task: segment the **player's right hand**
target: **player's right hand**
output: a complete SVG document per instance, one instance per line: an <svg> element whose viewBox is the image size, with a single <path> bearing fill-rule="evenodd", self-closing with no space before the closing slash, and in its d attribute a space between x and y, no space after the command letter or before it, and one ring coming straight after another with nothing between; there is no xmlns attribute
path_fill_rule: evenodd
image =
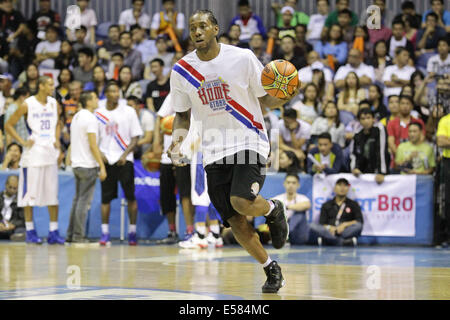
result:
<svg viewBox="0 0 450 320"><path fill-rule="evenodd" d="M188 165L187 164L187 159L180 151L181 144L177 142L173 142L170 146L167 151L168 156L172 161L172 163L176 166L180 166L180 167Z"/></svg>
<svg viewBox="0 0 450 320"><path fill-rule="evenodd" d="M27 148L31 148L34 144L34 140L30 139L29 139L24 143L24 147Z"/></svg>
<svg viewBox="0 0 450 320"><path fill-rule="evenodd" d="M107 175L106 170L103 166L101 169L100 167L99 176L101 182L102 180L102 182L106 179Z"/></svg>

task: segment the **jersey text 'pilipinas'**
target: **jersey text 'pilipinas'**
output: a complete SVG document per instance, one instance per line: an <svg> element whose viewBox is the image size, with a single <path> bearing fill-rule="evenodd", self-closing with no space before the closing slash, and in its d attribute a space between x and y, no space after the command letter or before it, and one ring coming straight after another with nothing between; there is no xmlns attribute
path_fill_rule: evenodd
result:
<svg viewBox="0 0 450 320"><path fill-rule="evenodd" d="M25 100L27 107L26 125L29 132L29 139L33 140L35 144L30 148L25 148L20 163L22 167L39 167L57 164L57 159L60 151L53 146L56 140L56 129L58 121L58 107L56 99L47 96L47 103L44 105L36 99L36 96L31 96Z"/></svg>
<svg viewBox="0 0 450 320"><path fill-rule="evenodd" d="M193 120L201 122L202 142L202 149L205 165L224 158L243 150L252 150L267 158L270 148L262 113L258 98L266 95L260 81L263 66L250 50L238 48L230 45L220 44L220 51L217 57L209 61L203 61L199 59L195 51L185 56L174 65L171 77L171 91L173 107L176 112L185 112L192 108Z"/></svg>

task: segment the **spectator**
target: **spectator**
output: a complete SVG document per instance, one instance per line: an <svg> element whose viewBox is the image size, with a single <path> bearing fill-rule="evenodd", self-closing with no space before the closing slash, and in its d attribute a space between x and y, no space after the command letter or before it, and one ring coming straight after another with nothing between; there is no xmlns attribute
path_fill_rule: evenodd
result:
<svg viewBox="0 0 450 320"><path fill-rule="evenodd" d="M334 190L335 196L333 199L326 202L322 205L319 220L319 224L313 223L309 226L313 238L317 237L319 245L325 244L336 245L357 245L357 238L361 233L363 226L363 218L359 204L347 197L350 185L348 181L344 178L340 178L336 182Z"/></svg>
<svg viewBox="0 0 450 320"><path fill-rule="evenodd" d="M218 42L221 43L231 45L231 39L227 33L222 33L218 38Z"/></svg>
<svg viewBox="0 0 450 320"><path fill-rule="evenodd" d="M0 21L2 21L1 29L2 33L1 35L2 41L5 47L0 49L2 54L1 55L2 58L9 50L9 44L14 42L14 40L20 36L24 30L26 22L26 20L20 11L14 9L12 0L2 0L0 3Z"/></svg>
<svg viewBox="0 0 450 320"><path fill-rule="evenodd" d="M134 108L139 119L140 123L142 129L144 134L139 139L137 143L137 148L140 150L134 152L135 158L140 159L142 155L150 148L153 141L155 127L155 123L156 119L153 113L142 107L141 100L134 96L127 97L127 104L133 108Z"/></svg>
<svg viewBox="0 0 450 320"><path fill-rule="evenodd" d="M265 39L266 35L266 31L262 19L257 15L253 14L248 0L238 0L238 10L239 14L232 19L229 26L235 25L239 25L241 29L240 41L245 42L249 42L253 34L257 33L261 34Z"/></svg>
<svg viewBox="0 0 450 320"><path fill-rule="evenodd" d="M395 55L395 50L399 47L403 47L407 49L410 55L410 59L414 57L414 45L406 38L405 33L405 23L401 20L395 20L392 24L392 36L388 39L387 44L387 48L389 56L394 57Z"/></svg>
<svg viewBox="0 0 450 320"><path fill-rule="evenodd" d="M308 42L306 41L307 27L306 25L302 24L295 26L295 34L296 44L295 51L296 49L296 54L304 56L313 50L313 46Z"/></svg>
<svg viewBox="0 0 450 320"><path fill-rule="evenodd" d="M105 93L107 98L106 107L102 107L96 110L95 114L101 123L99 133L99 144L103 159L106 168L107 178L102 183L102 236L100 242L101 245L105 245L110 241L109 226L110 202L117 197L117 185L120 180L120 182L126 198L128 202L128 214L130 220L128 238L129 245L137 245L137 240L136 235L137 205L134 193L134 180L133 151L137 143L138 139L143 133L138 118L134 109L125 105L119 104L120 89L115 81L111 81L106 86ZM121 141L115 137L120 134Z"/></svg>
<svg viewBox="0 0 450 320"><path fill-rule="evenodd" d="M415 55L417 59L416 64L420 67L424 69L427 67L427 63L430 57L434 55L438 46L438 40L447 36L445 29L439 26L438 23L439 19L436 13L432 12L427 14L426 19L426 23L424 27L418 31L417 38L417 46Z"/></svg>
<svg viewBox="0 0 450 320"><path fill-rule="evenodd" d="M313 72L312 83L315 84L318 89L318 97L319 101L323 104L329 101L334 101L334 93L335 91L334 86L332 82L326 82L325 80L325 76L324 71L330 70L326 68L322 69L324 70L318 69L314 69Z"/></svg>
<svg viewBox="0 0 450 320"><path fill-rule="evenodd" d="M431 90L429 90L428 85L433 82L433 73L429 74L425 78L421 71L416 70L411 77L410 85L414 94L413 98L415 109L420 115L422 119L426 124L429 114L430 116L430 108L432 99L431 94Z"/></svg>
<svg viewBox="0 0 450 320"><path fill-rule="evenodd" d="M344 168L344 160L342 151L341 147L337 144L332 142L331 136L328 132L324 132L319 135L317 139L317 147L312 148L309 153L307 159L307 172L312 175L317 173L334 174L338 173L343 172Z"/></svg>
<svg viewBox="0 0 450 320"><path fill-rule="evenodd" d="M333 70L337 70L338 66L344 64L347 58L348 48L347 43L343 39L343 35L341 27L338 25L334 25L328 30L326 38L325 36L325 41L317 42L314 48L314 51L318 52L321 58L324 65L329 67Z"/></svg>
<svg viewBox="0 0 450 320"><path fill-rule="evenodd" d="M409 84L411 76L415 70L415 68L408 65L409 58L410 58L408 50L402 47L398 47L396 51L395 64L390 66L386 67L382 78L385 85L384 94L386 96L395 95L399 95L401 91L402 86Z"/></svg>
<svg viewBox="0 0 450 320"><path fill-rule="evenodd" d="M358 77L360 86L365 89L375 81L375 72L373 67L363 63L363 56L361 52L357 49L354 48L349 51L347 62L349 63L340 67L337 71L335 75L334 80L336 88L343 89L345 86L345 79L350 72L354 72Z"/></svg>
<svg viewBox="0 0 450 320"><path fill-rule="evenodd" d="M121 50L120 41L120 29L119 25L114 24L109 27L108 32L108 38L104 41L99 41L98 45L99 47L98 52L98 56L102 64L106 64L106 65L110 62L112 58L112 54Z"/></svg>
<svg viewBox="0 0 450 320"><path fill-rule="evenodd" d="M281 40L280 52L273 58L276 59L283 59L290 62L294 65L297 70L306 66L306 61L303 56L296 55L295 52L295 38L289 35L285 35Z"/></svg>
<svg viewBox="0 0 450 320"><path fill-rule="evenodd" d="M29 91L26 87L22 87L15 90L13 98L14 98L14 102L9 105L5 111L4 122L5 124L14 113L23 103L30 95ZM15 126L15 129L19 136L25 141L28 139L28 132L24 117L21 117ZM10 135L6 134L6 143L8 146L11 142L15 142Z"/></svg>
<svg viewBox="0 0 450 320"><path fill-rule="evenodd" d="M356 43L358 40L356 39L363 39L364 46L363 47L361 51L361 47L357 49L362 53L362 59L365 64L369 63L373 57L373 53L374 43L371 42L370 39L367 26L357 26L356 28L355 26L355 31L353 41L351 45L352 47L356 47Z"/></svg>
<svg viewBox="0 0 450 320"><path fill-rule="evenodd" d="M345 9L350 10L349 4L350 0L336 0L336 9L329 14L325 22L324 28L323 28L322 32L322 36L326 35L331 27L338 24L339 23L338 18L339 12ZM351 14L351 25L355 27L358 23L358 16L353 11Z"/></svg>
<svg viewBox="0 0 450 320"><path fill-rule="evenodd" d="M410 28L419 29L421 25L422 17L420 14L416 13L414 1L404 1L401 6L401 10L402 12L396 16L395 15L394 21L397 20L401 20L405 22L406 24L406 17L409 16L412 18L410 25L412 27Z"/></svg>
<svg viewBox="0 0 450 320"><path fill-rule="evenodd" d="M17 241L21 241L25 240L25 226L24 209L17 206L18 177L15 175L11 175L7 178L4 191L0 193L0 239L8 239Z"/></svg>
<svg viewBox="0 0 450 320"><path fill-rule="evenodd" d="M282 21L282 25L283 26L279 27L279 31L278 36L281 40L284 36L289 35L295 38L295 26L291 26L291 22L295 13L295 11L292 7L288 6L286 6L281 9Z"/></svg>
<svg viewBox="0 0 450 320"><path fill-rule="evenodd" d="M268 64L272 59L271 55L266 52L264 46L264 40L262 35L258 33L254 33L251 37L250 42L249 41L250 48L258 59L264 66Z"/></svg>
<svg viewBox="0 0 450 320"><path fill-rule="evenodd" d="M13 142L8 145L5 157L2 164L1 169L4 170L16 170L20 169L20 162L23 148L22 147L22 146L15 142Z"/></svg>
<svg viewBox="0 0 450 320"><path fill-rule="evenodd" d="M431 8L431 9L425 12L422 17L422 28L426 28L427 24L427 20L428 14L432 12L436 14L437 18L437 25L442 28L446 30L446 32L450 32L450 11L444 9L444 0L430 0Z"/></svg>
<svg viewBox="0 0 450 320"><path fill-rule="evenodd" d="M59 85L58 86L55 90L55 97L58 102L61 106L66 100L70 99L69 88L69 84L74 80L72 72L67 68L63 68L60 72L58 76L58 81Z"/></svg>
<svg viewBox="0 0 450 320"><path fill-rule="evenodd" d="M70 127L73 117L78 110L79 106L79 101L82 91L83 87L81 81L73 80L69 85L69 89L70 99L66 100L62 105L62 115L64 126L62 130L63 135L68 147L70 140L69 132Z"/></svg>
<svg viewBox="0 0 450 320"><path fill-rule="evenodd" d="M289 225L289 241L291 245L299 245L304 244L308 241L309 231L306 213L311 207L311 203L308 197L302 194L297 193L297 191L300 187L300 179L297 174L287 174L283 184L286 192L282 194L278 195L273 198L282 201L286 207L286 214Z"/></svg>
<svg viewBox="0 0 450 320"><path fill-rule="evenodd" d="M370 104L370 108L373 113L376 122L377 122L386 117L390 114L383 102L384 98L382 90L379 85L373 84L369 86L368 95L368 100Z"/></svg>
<svg viewBox="0 0 450 320"><path fill-rule="evenodd" d="M58 30L51 25L47 27L46 34L46 40L38 43L35 50L36 58L39 68L54 69L55 67L55 60L58 56L60 51L61 46L61 42L58 38Z"/></svg>
<svg viewBox="0 0 450 320"><path fill-rule="evenodd" d="M172 62L174 58L174 53L167 52L168 48L165 37L161 36L156 39L157 54L150 56L150 60L145 63L146 66L144 72L144 78L152 81L156 79L156 75L151 72L151 61L157 58L161 59L164 63L164 68L163 72L164 76L169 76L172 66Z"/></svg>
<svg viewBox="0 0 450 320"><path fill-rule="evenodd" d="M330 134L332 142L338 144L341 148L345 148L345 128L343 123L341 123L339 115L339 110L336 105L335 101L328 101L324 106L322 110L322 115L314 121L312 125L311 132L310 146L314 147L317 143L317 139L320 134L327 132Z"/></svg>
<svg viewBox="0 0 450 320"><path fill-rule="evenodd" d="M344 88L339 94L337 105L340 111L344 111L352 113L356 116L358 109L358 103L366 98L366 94L365 89L361 88L359 78L355 72L352 71L347 74L344 81L345 81Z"/></svg>
<svg viewBox="0 0 450 320"><path fill-rule="evenodd" d="M37 45L40 41L34 35L29 26L29 23L24 24L23 32L17 37L17 41L10 43L9 48L9 55L8 59L9 67L9 72L13 75L14 79L17 79L21 73L25 70L28 65L32 63L35 58L35 50ZM0 53L4 50L0 49ZM3 70L5 72L7 71Z"/></svg>
<svg viewBox="0 0 450 320"><path fill-rule="evenodd" d="M293 151L302 162L305 158L305 154L307 143L310 137L311 125L303 120L297 119L297 111L291 108L289 108L284 110L283 117L279 122L278 127L280 131L280 150Z"/></svg>
<svg viewBox="0 0 450 320"><path fill-rule="evenodd" d="M28 89L30 93L30 95L34 95L37 93L38 89L38 83L39 73L37 65L33 64L29 64L31 65L28 65L25 71L25 80L22 86Z"/></svg>
<svg viewBox="0 0 450 320"><path fill-rule="evenodd" d="M93 77L93 68L92 64L94 57L93 51L89 48L85 47L78 51L78 67L74 68L73 73L74 79L81 82L84 87L84 84L92 81Z"/></svg>
<svg viewBox="0 0 450 320"><path fill-rule="evenodd" d="M95 91L97 95L100 100L106 99L105 93L106 81L107 81L105 72L103 68L99 65L98 65L94 67L92 81L85 84L83 90L86 91Z"/></svg>
<svg viewBox="0 0 450 320"><path fill-rule="evenodd" d="M158 35L163 35L161 34L167 33L168 28L172 27L178 39L181 39L184 31L185 25L185 17L183 13L175 11L175 0L162 0L162 4L164 11L159 12L154 14L151 25L151 29L150 36L152 39L156 39Z"/></svg>
<svg viewBox="0 0 450 320"><path fill-rule="evenodd" d="M416 44L417 38L418 28L413 27L414 23L414 17L409 15L407 15L403 20L403 21L405 25L405 36L413 45L415 50L417 43Z"/></svg>
<svg viewBox="0 0 450 320"><path fill-rule="evenodd" d="M120 52L116 52L112 54L112 56L111 61L108 68L108 72L106 74L107 79L109 80L113 80L118 81L120 68L125 65L124 62L124 55Z"/></svg>
<svg viewBox="0 0 450 320"><path fill-rule="evenodd" d="M304 95L303 100L295 103L290 107L297 111L297 118L302 120L311 124L319 117L320 109L320 104L318 94L318 89L315 84L311 83L306 85L304 91Z"/></svg>
<svg viewBox="0 0 450 320"><path fill-rule="evenodd" d="M308 31L307 32L306 38L313 46L319 41L320 41L322 30L329 12L329 0L317 0L317 9L318 13L310 16L309 22L307 26Z"/></svg>
<svg viewBox="0 0 450 320"><path fill-rule="evenodd" d="M413 102L412 98L405 96L401 96L399 102L399 116L388 123L387 127L388 135L389 135L388 139L389 149L394 156L400 143L407 141L409 132L408 131L408 125L412 122L419 122L423 131L423 135L425 138L425 126L422 120L415 118L411 116L411 112L413 109Z"/></svg>
<svg viewBox="0 0 450 320"><path fill-rule="evenodd" d="M284 0L283 5L276 3L272 3L272 8L276 15L277 25L278 28L284 28L283 8L289 7L292 8L292 17L290 21L290 26L294 27L300 24L308 25L309 21L309 18L307 14L300 11L296 11L296 6L299 0Z"/></svg>
<svg viewBox="0 0 450 320"><path fill-rule="evenodd" d="M383 78L384 72L386 67L393 65L392 59L387 52L387 46L385 41L380 40L375 43L373 57L369 63L369 65L373 66L375 75L375 81L383 85Z"/></svg>
<svg viewBox="0 0 450 320"><path fill-rule="evenodd" d="M397 95L392 95L388 97L388 108L390 113L390 117L385 117L380 120L380 124L381 123L387 128L389 122L400 116L399 105L399 96Z"/></svg>
<svg viewBox="0 0 450 320"><path fill-rule="evenodd" d="M132 0L132 8L122 11L119 17L119 24L121 32L126 31L130 31L131 25L138 25L147 31L150 30L151 20L150 16L146 13L144 11L145 0Z"/></svg>
<svg viewBox="0 0 450 320"><path fill-rule="evenodd" d="M146 94L145 98L146 104L148 109L154 112L158 112L170 91L170 79L166 76L164 76L163 71L164 65L164 61L158 58L154 58L150 63L150 67L153 73L156 77L156 79L149 83L146 90Z"/></svg>
<svg viewBox="0 0 450 320"><path fill-rule="evenodd" d="M437 49L438 53L429 59L427 65L427 72L432 73L431 78L435 75L444 75L450 73L450 64L449 45L449 41L448 37L438 39L438 44Z"/></svg>
<svg viewBox="0 0 450 320"><path fill-rule="evenodd" d="M46 29L50 24L58 28L60 27L61 19L59 14L51 9L51 0L39 0L39 10L33 13L29 21L30 27L33 33L37 38L41 40L45 40L45 33Z"/></svg>
<svg viewBox="0 0 450 320"><path fill-rule="evenodd" d="M124 31L120 34L120 38L121 52L124 58L124 64L131 67L133 80L138 80L142 78L143 69L142 56L140 52L132 48L131 32Z"/></svg>
<svg viewBox="0 0 450 320"><path fill-rule="evenodd" d="M445 191L445 212L446 234L444 234L442 240L447 243L450 239L450 183L447 182L450 181L450 113L441 118L438 125L438 129L436 134L437 138L437 146L443 149L442 159L443 163L443 176L441 181L444 185Z"/></svg>
<svg viewBox="0 0 450 320"><path fill-rule="evenodd" d="M430 143L435 146L436 144L436 134L438 126L439 120L444 116L444 112L443 105L441 104L437 105L437 104L430 107L430 115L427 120L425 130L426 128L426 140Z"/></svg>
<svg viewBox="0 0 450 320"><path fill-rule="evenodd" d="M153 40L148 39L147 31L138 25L131 26L131 31L133 44L133 48L141 53L142 57L143 64L146 65L151 57L157 53L156 42Z"/></svg>
<svg viewBox="0 0 450 320"><path fill-rule="evenodd" d="M67 40L63 40L61 43L59 55L56 57L55 62L55 68L60 70L64 68L68 68L72 69L76 66L78 65L77 56L74 51L73 48L72 44Z"/></svg>
<svg viewBox="0 0 450 320"><path fill-rule="evenodd" d="M124 66L120 69L119 74L120 99L126 99L130 97L130 96L134 96L141 100L142 96L142 89L138 81L134 81L133 83L132 79L131 68L127 66Z"/></svg>
<svg viewBox="0 0 450 320"><path fill-rule="evenodd" d="M81 25L86 27L87 31L85 42L87 44L95 45L96 42L95 37L95 28L97 25L97 19L95 11L92 9L88 8L90 0L77 0L77 4L80 9L81 14L80 19ZM71 22L72 17L67 14L64 26L66 27L66 37L71 41L75 41L76 39L75 33L71 30L68 27Z"/></svg>
<svg viewBox="0 0 450 320"><path fill-rule="evenodd" d="M408 141L404 142L399 145L395 155L395 163L401 173L412 174L421 174L425 175L432 174L436 166L435 161L434 152L432 146L425 142L422 133L424 128L419 122L410 122L408 126Z"/></svg>
<svg viewBox="0 0 450 320"><path fill-rule="evenodd" d="M319 53L315 51L310 51L307 56L307 65L299 70L298 71L299 78L301 82L301 88L304 89L305 85L313 81L313 70L322 70L324 74L324 79L327 84L332 82L333 76L332 71L328 68L321 62Z"/></svg>
<svg viewBox="0 0 450 320"><path fill-rule="evenodd" d="M343 39L347 44L350 48L353 44L354 37L355 33L355 30L356 26L351 25L352 13L353 12L348 9L344 9L338 12L338 24L341 28L343 35Z"/></svg>
<svg viewBox="0 0 450 320"><path fill-rule="evenodd" d="M289 174L297 174L300 172L301 168L302 167L296 154L292 151L282 151L280 154L278 166L279 166L279 172L286 172Z"/></svg>
<svg viewBox="0 0 450 320"><path fill-rule="evenodd" d="M91 49L91 50L95 52L96 47L94 43L94 45L88 44L85 43L85 38L87 34L87 28L84 26L80 26L80 28L76 29L75 34L75 42L72 43L73 52L74 52L77 57L78 55L78 51L82 48L87 47Z"/></svg>
<svg viewBox="0 0 450 320"><path fill-rule="evenodd" d="M248 43L247 43L240 41L241 32L241 28L240 26L235 24L236 25L231 25L229 30L228 35L230 39L230 45L231 45L243 48L249 48L249 47Z"/></svg>
<svg viewBox="0 0 450 320"><path fill-rule="evenodd" d="M356 117L351 113L347 112L343 117L341 113L340 121L344 123L345 127L346 146L350 143L353 138L355 134L362 130L362 127L360 123ZM369 108L370 110L370 104L368 100L364 99L359 103L358 107L358 111L364 108ZM350 117L347 116L350 115Z"/></svg>
<svg viewBox="0 0 450 320"><path fill-rule="evenodd" d="M375 181L380 185L384 180L384 175L389 173L389 168L390 156L388 151L387 134L386 130L383 125L379 123L375 123L374 113L369 108L359 109L358 115L358 119L363 129L354 136L352 146L351 165L350 165L352 173L356 176L363 174L376 174Z"/></svg>
<svg viewBox="0 0 450 320"><path fill-rule="evenodd" d="M103 182L107 176L104 162L97 144L98 138L98 123L96 118L93 113L98 106L98 98L94 91L85 91L81 96L79 100L82 109L76 113L72 121L70 142L71 148L71 164L75 178L76 192L72 205L66 241L70 243L75 243L84 242L85 237L86 215L93 197L97 176Z"/></svg>

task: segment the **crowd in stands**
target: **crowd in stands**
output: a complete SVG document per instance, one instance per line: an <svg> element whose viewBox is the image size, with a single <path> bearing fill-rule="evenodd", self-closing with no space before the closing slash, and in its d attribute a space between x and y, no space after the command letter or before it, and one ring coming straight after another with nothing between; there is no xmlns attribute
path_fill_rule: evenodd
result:
<svg viewBox="0 0 450 320"><path fill-rule="evenodd" d="M440 157L439 146L447 146L437 138L438 122L449 110L450 84L450 57L449 52L450 12L446 10L444 0L427 0L429 11L417 13L413 1L402 1L400 13L387 10L387 0L374 0L373 4L380 8L381 26L375 29L367 26L368 15L352 11L349 0L315 0L317 12L304 13L297 10L298 0L288 0L271 5L277 21L275 26L264 25L263 20L253 12L248 0L236 0L238 12L218 38L219 42L252 50L263 65L275 59L286 59L297 68L302 90L298 96L280 110L263 110L267 130L280 130L279 154L272 153L278 170L290 174L344 173L375 174L377 183L382 183L386 174L432 174ZM0 0L0 112L1 116L0 149L3 170L18 169L22 147L4 132L3 125L28 96L37 93L39 74L51 74L57 82L54 96L61 105L60 122L65 125L61 133L61 153L59 164L61 171L69 168L67 153L69 149L71 121L78 109L80 96L86 90L94 90L103 103L107 81L116 80L120 89L120 99L135 107L145 133L139 142L135 158L154 151L152 146L161 144L162 135L158 133L160 118L157 114L170 91L170 77L172 66L184 55L195 49L186 32L188 21L184 14L175 10L175 0L162 0L163 11L159 12L145 12L145 0L130 0L131 8L121 12L119 20L110 24L106 35L97 34L97 13L91 8L89 0L76 0L81 12L81 28L70 30L68 19L61 21L60 15L51 9L51 0L39 0L39 9L29 18L14 8L14 0ZM23 117L16 125L17 132L26 140L28 133ZM331 11L331 1L335 2L335 10Z"/></svg>

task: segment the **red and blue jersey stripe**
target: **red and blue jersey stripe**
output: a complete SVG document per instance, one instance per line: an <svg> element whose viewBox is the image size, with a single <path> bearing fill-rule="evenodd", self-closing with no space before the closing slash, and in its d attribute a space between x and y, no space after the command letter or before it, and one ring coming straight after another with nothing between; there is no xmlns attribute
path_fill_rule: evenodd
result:
<svg viewBox="0 0 450 320"><path fill-rule="evenodd" d="M115 132L114 134L114 138L117 143L122 150L125 151L128 147L128 146L124 141L118 132ZM98 111L94 113L96 117L102 124L107 125L107 124L109 121L109 119L105 116L99 112Z"/></svg>

